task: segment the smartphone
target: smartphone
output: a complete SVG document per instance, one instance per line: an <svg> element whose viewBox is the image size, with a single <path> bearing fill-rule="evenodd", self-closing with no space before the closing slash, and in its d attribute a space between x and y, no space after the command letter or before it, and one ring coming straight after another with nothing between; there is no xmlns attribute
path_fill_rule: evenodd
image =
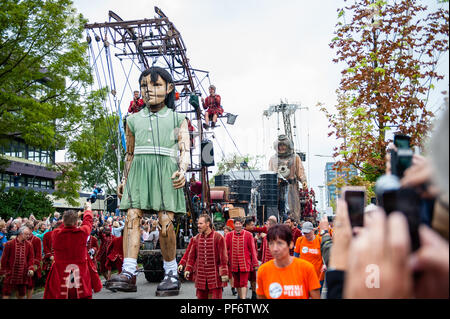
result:
<svg viewBox="0 0 450 319"><path fill-rule="evenodd" d="M399 135L394 135L394 144L397 148L398 149L409 149L411 148L410 143L410 137L406 135L402 135L398 134Z"/></svg>
<svg viewBox="0 0 450 319"><path fill-rule="evenodd" d="M391 150L391 170L392 174L397 176L401 179L404 175L405 170L409 168L412 164L412 158L414 152L410 146L410 137L405 135L394 135L394 143L397 148L397 151Z"/></svg>
<svg viewBox="0 0 450 319"><path fill-rule="evenodd" d="M364 187L356 186L345 186L342 191L342 196L346 202L348 207L348 211L351 224L352 227L362 227L364 219L364 211L366 200L366 191Z"/></svg>
<svg viewBox="0 0 450 319"><path fill-rule="evenodd" d="M419 230L420 220L420 208L421 202L419 194L415 190L406 188L407 189L401 189L390 191L386 191L382 196L382 205L387 215L388 215L394 211L400 212L404 214L408 222L409 234L410 234L411 248L412 251L416 251L420 246Z"/></svg>

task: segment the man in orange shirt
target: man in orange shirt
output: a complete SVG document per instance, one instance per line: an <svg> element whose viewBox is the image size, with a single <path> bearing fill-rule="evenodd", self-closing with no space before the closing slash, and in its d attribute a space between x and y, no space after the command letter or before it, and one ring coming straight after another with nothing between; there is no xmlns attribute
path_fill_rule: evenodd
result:
<svg viewBox="0 0 450 319"><path fill-rule="evenodd" d="M305 222L302 227L302 232L304 236L298 238L295 246L294 253L294 257L299 257L299 258L310 262L314 266L317 275L320 281L321 286L323 285L324 277L323 262L321 249L321 245L322 241L320 236L316 236L314 233L314 228L312 222Z"/></svg>
<svg viewBox="0 0 450 319"><path fill-rule="evenodd" d="M267 236L270 253L275 258L261 265L257 273L257 291L258 299L320 299L320 284L314 268L312 264L302 259L296 258L290 255L289 250L293 245L292 233L288 226L278 224L269 228Z"/></svg>

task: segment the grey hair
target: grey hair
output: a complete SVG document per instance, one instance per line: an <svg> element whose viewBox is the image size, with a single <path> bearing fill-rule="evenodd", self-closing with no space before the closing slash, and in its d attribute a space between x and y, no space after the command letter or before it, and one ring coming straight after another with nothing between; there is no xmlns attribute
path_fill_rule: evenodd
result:
<svg viewBox="0 0 450 319"><path fill-rule="evenodd" d="M25 225L23 226L21 226L18 230L18 234L20 234L18 235L23 234L23 231L24 233L25 229L29 229L29 227Z"/></svg>

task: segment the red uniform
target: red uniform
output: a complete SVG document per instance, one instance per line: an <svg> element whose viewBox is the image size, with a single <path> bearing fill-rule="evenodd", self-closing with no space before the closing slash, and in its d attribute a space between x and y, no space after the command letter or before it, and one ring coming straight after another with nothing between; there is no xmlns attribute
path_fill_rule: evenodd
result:
<svg viewBox="0 0 450 319"><path fill-rule="evenodd" d="M31 281L31 277L28 276L28 270L34 270L34 253L32 244L25 239L22 243L16 238L13 240L8 241L5 245L1 260L1 264L0 275L5 275L3 283L3 295L9 296L15 287L18 291L19 296L25 296L27 288Z"/></svg>
<svg viewBox="0 0 450 319"><path fill-rule="evenodd" d="M203 108L208 110L206 112L212 115L212 114L216 114L220 115L223 114L223 109L221 106L221 97L218 95L213 96L208 96L205 100L203 104Z"/></svg>
<svg viewBox="0 0 450 319"><path fill-rule="evenodd" d="M97 269L97 264L96 257L98 250L98 242L97 238L91 235L90 235L87 242L88 262L92 286L92 288L95 293L101 291L102 287L102 285ZM92 248L94 252L92 256L89 252Z"/></svg>
<svg viewBox="0 0 450 319"><path fill-rule="evenodd" d="M33 247L34 258L34 262L33 262L35 266L34 270L33 268L34 274L29 283L28 287L29 289L33 289L35 284L36 279L38 279L42 277L41 261L42 259L42 247L41 240L37 237L32 234L28 240L32 245Z"/></svg>
<svg viewBox="0 0 450 319"><path fill-rule="evenodd" d="M130 103L128 110L128 113L135 113L140 111L144 105L144 103L143 99L138 99L136 104L134 98Z"/></svg>
<svg viewBox="0 0 450 319"><path fill-rule="evenodd" d="M209 235L199 234L195 236L195 240L191 248L187 262L186 271L193 272L196 268L195 284L198 299L204 299L208 298L208 294L212 294L213 299L222 299L222 287L226 287L227 283L221 281L221 276L228 276L228 259L225 240L221 234L212 230Z"/></svg>
<svg viewBox="0 0 450 319"><path fill-rule="evenodd" d="M234 288L246 287L248 283L249 275L251 271L258 267L257 254L253 237L250 232L243 230L239 233L234 230L226 235L226 244L228 252L229 264L233 275L233 279Z"/></svg>
<svg viewBox="0 0 450 319"><path fill-rule="evenodd" d="M270 252L268 243L267 238L267 236L266 235L263 239L262 246L262 263L264 263L273 259L274 259Z"/></svg>
<svg viewBox="0 0 450 319"><path fill-rule="evenodd" d="M252 270L249 275L249 281L252 282L256 282L257 276L256 271L254 270ZM259 260L258 256L257 245L257 240L254 236L254 242L255 248L257 252L257 259Z"/></svg>
<svg viewBox="0 0 450 319"><path fill-rule="evenodd" d="M114 266L118 271L120 274L122 271L122 266L124 258L123 247L123 237L121 236L119 237L114 237L111 244L108 249L107 252L107 257L105 267L109 270L111 270Z"/></svg>
<svg viewBox="0 0 450 319"><path fill-rule="evenodd" d="M190 241L186 250L178 265L182 265L184 269L186 269L186 265L189 257L190 252L193 246L195 246L195 241L196 237L192 237ZM187 279L191 281L195 281L195 275L196 269L194 264L194 268L192 272L191 271Z"/></svg>
<svg viewBox="0 0 450 319"><path fill-rule="evenodd" d="M98 239L94 236L90 235L88 239L87 246L88 253L91 249L95 252L92 254L90 254L92 261L93 259L94 264L96 264L97 260L97 255L99 250Z"/></svg>
<svg viewBox="0 0 450 319"><path fill-rule="evenodd" d="M303 236L302 232L296 227L295 226L292 230L291 228L293 238L294 246L297 241L298 238ZM290 255L293 256L294 254L294 248L290 249Z"/></svg>
<svg viewBox="0 0 450 319"><path fill-rule="evenodd" d="M87 239L91 232L92 228L93 219L91 211L85 211L82 223L80 227L72 226L68 227L64 226L58 228L53 231L52 239L52 244L54 252L54 261L47 278L44 295L44 299L71 299L92 298L92 287L90 269L88 260L87 245Z"/></svg>
<svg viewBox="0 0 450 319"><path fill-rule="evenodd" d="M102 232L99 233L99 238L101 242L100 247L98 254L98 261L100 266L99 269L100 273L104 274L107 270L106 267L107 255L107 251L114 237L111 235L106 235Z"/></svg>
<svg viewBox="0 0 450 319"><path fill-rule="evenodd" d="M268 229L266 226L262 226L264 227L255 227L249 232L256 233L267 233Z"/></svg>
<svg viewBox="0 0 450 319"><path fill-rule="evenodd" d="M48 271L49 271L52 263L50 259L53 255L52 242L52 237L53 231L48 231L50 232L45 233L43 237L43 270Z"/></svg>

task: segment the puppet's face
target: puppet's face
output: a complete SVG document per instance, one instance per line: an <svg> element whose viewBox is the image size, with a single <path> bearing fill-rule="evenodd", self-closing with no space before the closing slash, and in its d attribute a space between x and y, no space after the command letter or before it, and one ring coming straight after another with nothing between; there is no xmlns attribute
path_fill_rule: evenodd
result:
<svg viewBox="0 0 450 319"><path fill-rule="evenodd" d="M159 105L163 103L166 97L173 89L173 84L166 85L168 84L159 75L156 82L151 82L151 76L150 74L142 78L141 83L141 95L146 105L152 106L155 105Z"/></svg>
<svg viewBox="0 0 450 319"><path fill-rule="evenodd" d="M279 144L278 145L278 152L282 154L284 154L288 149L287 145L281 143Z"/></svg>

